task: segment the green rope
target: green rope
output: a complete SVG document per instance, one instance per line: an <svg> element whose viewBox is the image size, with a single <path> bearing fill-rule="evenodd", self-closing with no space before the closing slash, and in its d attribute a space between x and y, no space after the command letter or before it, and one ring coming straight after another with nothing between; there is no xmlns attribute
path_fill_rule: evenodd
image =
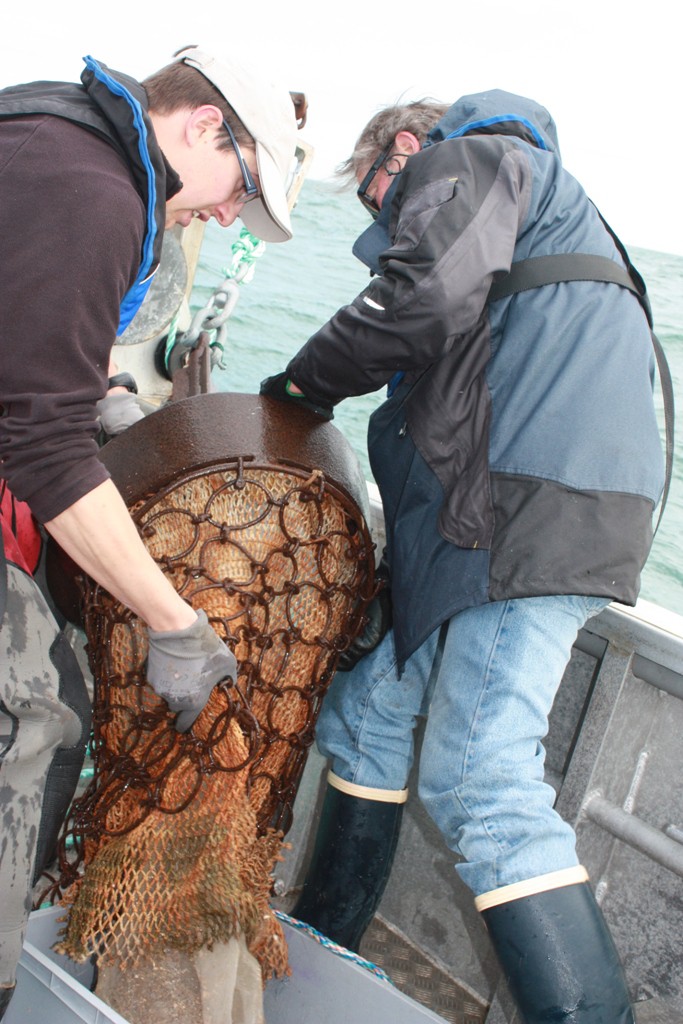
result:
<svg viewBox="0 0 683 1024"><path fill-rule="evenodd" d="M168 359L176 340L178 321L178 316L176 313L170 325L168 334L166 339L166 343L164 357L164 362L166 366Z"/></svg>
<svg viewBox="0 0 683 1024"><path fill-rule="evenodd" d="M239 237L231 246L232 258L231 265L223 270L224 276L230 278L239 278L240 283L247 283L252 279L255 269L255 261L265 253L266 245L264 241L255 237L246 228L242 227Z"/></svg>

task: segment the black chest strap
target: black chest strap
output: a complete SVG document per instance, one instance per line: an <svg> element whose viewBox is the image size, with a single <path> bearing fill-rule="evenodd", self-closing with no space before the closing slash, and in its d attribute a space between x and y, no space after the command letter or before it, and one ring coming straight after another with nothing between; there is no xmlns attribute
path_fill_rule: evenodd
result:
<svg viewBox="0 0 683 1024"><path fill-rule="evenodd" d="M638 298L647 318L658 368L664 408L665 424L665 449L666 473L659 513L654 533L659 527L668 496L673 469L674 437L674 397L672 380L667 360L661 344L653 330L653 319L649 300L643 279L631 262L623 245L603 219L603 223L615 242L627 266L627 270L609 258L591 254L578 253L556 254L529 258L512 264L510 272L493 284L488 297L489 302L508 297L518 292L529 290L549 284L576 281L594 281L616 284L631 291Z"/></svg>

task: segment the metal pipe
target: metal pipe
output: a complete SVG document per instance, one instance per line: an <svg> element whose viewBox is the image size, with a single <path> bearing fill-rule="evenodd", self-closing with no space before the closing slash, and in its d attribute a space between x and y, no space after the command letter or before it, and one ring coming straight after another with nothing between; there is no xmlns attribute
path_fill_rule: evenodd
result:
<svg viewBox="0 0 683 1024"><path fill-rule="evenodd" d="M589 799L583 809L585 815L596 824L631 847L645 854L653 860L683 878L683 847L663 832L622 809L603 797L596 794Z"/></svg>

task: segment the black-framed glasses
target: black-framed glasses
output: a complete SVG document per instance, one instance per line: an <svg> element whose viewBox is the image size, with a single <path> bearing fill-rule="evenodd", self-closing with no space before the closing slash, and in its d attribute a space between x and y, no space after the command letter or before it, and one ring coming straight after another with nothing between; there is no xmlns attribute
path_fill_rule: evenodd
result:
<svg viewBox="0 0 683 1024"><path fill-rule="evenodd" d="M373 219L377 218L380 212L380 208L375 198L368 195L367 191L379 170L388 159L393 145L393 139L392 143L384 150L380 154L375 160L362 180L357 191L357 196L363 206L371 215Z"/></svg>
<svg viewBox="0 0 683 1024"><path fill-rule="evenodd" d="M244 187L244 194L239 201L245 203L258 197L259 195L259 189L255 182L251 172L245 161L232 129L227 120L223 118L223 125L229 136L242 175Z"/></svg>
<svg viewBox="0 0 683 1024"><path fill-rule="evenodd" d="M379 216L380 207L375 198L368 195L367 191L379 170L383 167L389 177L394 177L402 171L403 167L401 159L407 157L407 154L399 153L392 153L393 141L376 159L361 182L357 191L357 196L364 207L375 220ZM393 170L389 164L396 160L397 167Z"/></svg>

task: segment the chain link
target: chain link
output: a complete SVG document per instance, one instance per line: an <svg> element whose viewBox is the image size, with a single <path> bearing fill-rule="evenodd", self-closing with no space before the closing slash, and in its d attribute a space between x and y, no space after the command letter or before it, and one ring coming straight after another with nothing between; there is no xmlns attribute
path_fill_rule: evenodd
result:
<svg viewBox="0 0 683 1024"><path fill-rule="evenodd" d="M215 332L215 336L210 344L213 366L224 368L223 357L227 335L227 322L234 310L240 295L240 285L251 281L255 270L255 262L265 251L265 242L254 237L243 227L238 238L232 245L232 260L229 267L223 269L224 279L216 288L205 306L196 311L192 319L188 330L182 333L182 344L190 349L195 346L202 332Z"/></svg>

